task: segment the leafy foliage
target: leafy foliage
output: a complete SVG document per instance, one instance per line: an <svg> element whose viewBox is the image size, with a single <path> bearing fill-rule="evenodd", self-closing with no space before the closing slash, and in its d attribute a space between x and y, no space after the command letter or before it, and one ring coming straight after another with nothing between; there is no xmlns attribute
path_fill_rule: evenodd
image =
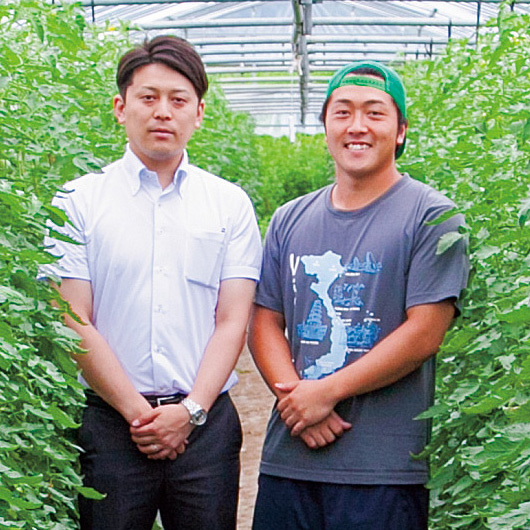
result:
<svg viewBox="0 0 530 530"><path fill-rule="evenodd" d="M60 7L32 1L7 1L0 5L2 28L0 35L0 215L1 229L0 274L2 281L0 292L0 407L2 411L0 435L0 528L55 529L71 529L77 517L76 498L79 491L92 496L96 493L82 487L77 464L78 451L72 432L79 422L83 396L69 352L79 351L78 338L61 322L60 311L67 309L47 283L36 281L38 267L52 259L42 247L46 219L51 216L60 220L60 213L47 206L59 183L96 167L121 147L112 116L102 105L108 98L108 81L117 48L127 41L118 31L113 36L116 46L104 46L99 39L101 32L86 27L81 12L73 6ZM59 306L52 309L52 299Z"/></svg>
<svg viewBox="0 0 530 530"><path fill-rule="evenodd" d="M410 65L404 71L411 103L411 129L408 135L408 147L401 167L418 179L427 181L453 198L466 216L471 238L472 279L465 297L463 316L449 334L439 357L437 403L425 416L435 419L435 436L428 450L433 465L431 486L434 490L432 527L441 530L462 528L494 530L528 528L530 521L530 387L530 306L530 227L528 221L529 202L530 134L530 19L505 11L493 22L474 51L460 42L449 46L444 56L432 62Z"/></svg>
<svg viewBox="0 0 530 530"><path fill-rule="evenodd" d="M528 174L530 167L530 19L503 11L474 50L454 42L443 56L432 62L407 64L403 71L409 92L411 124L406 152L399 167L450 195L466 215L473 268L472 280L465 296L463 316L452 329L439 356L437 404L424 415L435 419L435 433L427 452L432 460L433 529L527 529L530 523L530 356L530 256L530 199ZM71 429L78 423L83 400L68 353L78 349L77 340L59 319L60 310L49 305L56 296L46 283L34 281L39 267L50 259L41 244L46 219L60 214L47 206L58 185L121 156L126 137L117 127L110 108L117 58L130 44L123 30L86 26L80 9L71 5L54 5L36 0L5 0L0 6L0 227L0 286L0 528L46 530L72 529L76 524L76 493L82 490ZM208 97L205 122L190 144L191 162L244 186L253 198L263 228L278 205L329 182L334 172L322 135L298 137L293 145L286 138L254 137L249 116L231 113L214 80Z"/></svg>
<svg viewBox="0 0 530 530"><path fill-rule="evenodd" d="M122 155L126 135L116 126L110 103L115 92L114 76L118 57L131 46L126 32L119 29L86 26L81 8L71 4L56 5L36 0L5 0L0 5L0 193L0 274L2 281L0 294L0 529L70 530L76 526L77 515L76 498L78 493L98 497L97 493L82 487L77 461L78 452L72 431L79 423L84 400L69 353L79 351L78 339L61 321L60 314L68 309L46 282L36 281L39 266L53 258L41 247L47 218L63 223L62 213L49 206L50 199L62 183L99 168ZM251 188L257 171L251 139L252 122L247 116L230 114L222 95L214 86L207 102L208 108L204 129L191 146L192 161Z"/></svg>
<svg viewBox="0 0 530 530"><path fill-rule="evenodd" d="M255 144L257 149L259 174L259 192L255 201L255 205L262 230L264 231L273 213L278 207L286 202L330 183L334 177L333 164L326 147L323 135L306 135L298 134L293 144L286 137L276 138L265 136L259 136L255 138Z"/></svg>
<svg viewBox="0 0 530 530"><path fill-rule="evenodd" d="M213 78L210 82L210 86L206 99L205 115L202 126L194 135L188 145L191 161L196 165L214 174L241 185L255 200L258 192L258 165L256 149L253 141L254 137L254 123L248 114L231 112L228 108L226 98Z"/></svg>

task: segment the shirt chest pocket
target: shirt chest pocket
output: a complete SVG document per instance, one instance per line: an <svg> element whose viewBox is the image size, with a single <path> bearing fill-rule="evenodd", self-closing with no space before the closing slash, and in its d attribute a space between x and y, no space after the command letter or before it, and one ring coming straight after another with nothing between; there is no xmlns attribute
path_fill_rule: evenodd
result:
<svg viewBox="0 0 530 530"><path fill-rule="evenodd" d="M225 249L225 233L200 230L196 230L187 234L187 249L185 267L185 276L188 281L194 282L208 287L217 288L219 284Z"/></svg>

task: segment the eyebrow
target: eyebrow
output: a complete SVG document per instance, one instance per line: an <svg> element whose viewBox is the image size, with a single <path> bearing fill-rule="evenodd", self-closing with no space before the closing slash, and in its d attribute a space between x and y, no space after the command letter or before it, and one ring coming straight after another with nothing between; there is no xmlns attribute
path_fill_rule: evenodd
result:
<svg viewBox="0 0 530 530"><path fill-rule="evenodd" d="M366 101L362 103L362 106L368 106L378 104L387 105L387 102L383 100L379 99L372 99ZM332 105L339 104L350 104L353 102L349 99L345 98L344 99L340 99L336 100L332 103Z"/></svg>
<svg viewBox="0 0 530 530"><path fill-rule="evenodd" d="M168 91L171 93L182 93L184 94L191 93L191 91L185 88L175 88ZM140 90L148 90L156 92L160 90L160 88L147 85L144 85L139 87Z"/></svg>

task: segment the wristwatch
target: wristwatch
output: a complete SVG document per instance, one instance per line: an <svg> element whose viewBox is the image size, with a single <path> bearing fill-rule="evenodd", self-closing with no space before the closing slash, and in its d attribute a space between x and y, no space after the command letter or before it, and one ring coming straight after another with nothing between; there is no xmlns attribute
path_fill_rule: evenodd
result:
<svg viewBox="0 0 530 530"><path fill-rule="evenodd" d="M188 397L185 397L180 403L186 408L190 415L190 423L196 426L199 426L205 424L207 417L207 412L198 404Z"/></svg>

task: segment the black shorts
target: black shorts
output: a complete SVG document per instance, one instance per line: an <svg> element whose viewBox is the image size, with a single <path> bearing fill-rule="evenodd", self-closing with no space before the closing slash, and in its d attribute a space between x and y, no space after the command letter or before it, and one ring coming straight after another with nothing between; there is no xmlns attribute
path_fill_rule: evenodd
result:
<svg viewBox="0 0 530 530"><path fill-rule="evenodd" d="M288 479L261 474L259 480L259 488L254 517L253 530L427 530L429 497L428 490L422 485L358 485L336 484Z"/></svg>

